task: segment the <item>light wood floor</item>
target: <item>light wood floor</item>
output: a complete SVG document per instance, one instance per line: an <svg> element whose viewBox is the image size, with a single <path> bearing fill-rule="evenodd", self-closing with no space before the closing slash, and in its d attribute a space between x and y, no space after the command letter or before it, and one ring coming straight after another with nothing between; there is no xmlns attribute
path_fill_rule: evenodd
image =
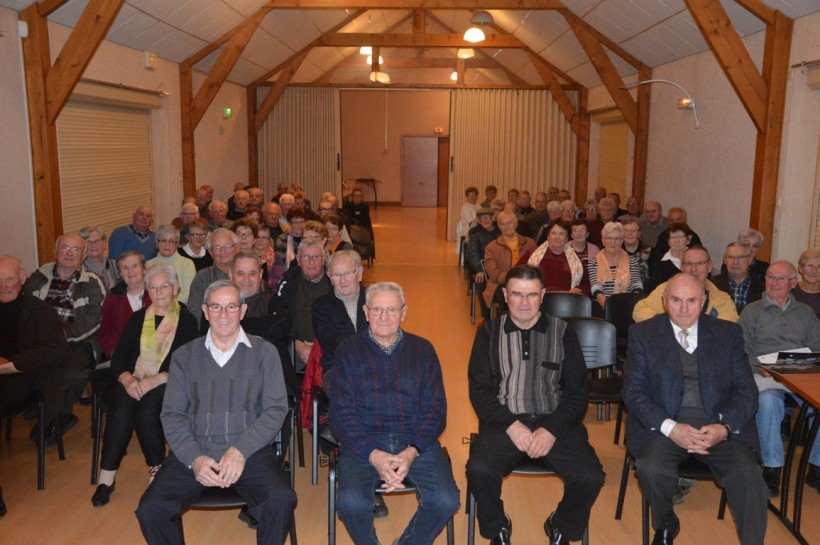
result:
<svg viewBox="0 0 820 545"><path fill-rule="evenodd" d="M443 367L448 403L448 424L441 441L449 450L463 503L465 486L464 466L469 448L462 442L478 425L468 399L466 369L475 329L470 323L466 285L459 271L454 244L445 242L444 210L383 207L373 212L379 251L375 266L365 274L365 281L396 280L406 291L409 310L404 328L433 341ZM47 451L46 490L36 491L36 448L27 438L30 425L17 418L11 442L0 439L0 483L10 513L0 520L0 545L74 544L91 545L123 545L144 543L133 512L148 479L138 444L134 441L118 475L116 491L107 507L93 508L89 502L95 488L89 484L90 462L90 411L85 407L77 408L80 424L66 435L67 460L59 462L54 446ZM607 473L607 480L593 509L590 524L590 543L611 545L640 544L640 494L634 477L630 477L623 521L613 520L625 447L613 444L614 422L597 421L592 405L585 420L593 443ZM545 544L542 523L560 498L562 488L559 479L515 477L505 482L504 499L515 526L515 545ZM712 483L698 484L676 510L683 525L678 545L738 543L731 515L724 521L715 520L720 493ZM299 501L297 512L298 541L303 545L327 544L327 472L322 467L318 486L310 486L310 464L307 452L307 467L297 469L296 478ZM192 511L183 516L188 544L255 544L255 533L237 520L236 511L212 512ZM390 516L375 523L382 543L392 543L405 526L417 504L413 497L388 497ZM820 543L820 495L808 488L804 505L804 533L810 542ZM797 543L778 520L769 513L767 545ZM462 511L455 516L456 544L466 543L466 518ZM342 523L337 524L339 545L351 543ZM446 544L444 532L435 543ZM309 450L309 434L304 437Z"/></svg>

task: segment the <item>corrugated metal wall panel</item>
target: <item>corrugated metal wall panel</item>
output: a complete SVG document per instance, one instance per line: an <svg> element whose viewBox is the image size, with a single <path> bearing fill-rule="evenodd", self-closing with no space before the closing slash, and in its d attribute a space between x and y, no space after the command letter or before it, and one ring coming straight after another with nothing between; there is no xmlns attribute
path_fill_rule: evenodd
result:
<svg viewBox="0 0 820 545"><path fill-rule="evenodd" d="M341 196L341 181L337 158L340 152L339 123L339 103L338 90L330 88L291 87L286 90L259 133L258 142L259 183L268 198L276 193L276 184L282 181L302 183L309 198L313 200L314 209L318 206L318 199L323 192L329 191ZM259 105L265 98L261 92L258 99Z"/></svg>
<svg viewBox="0 0 820 545"><path fill-rule="evenodd" d="M464 198L464 190L471 185L477 186L483 200L483 187L489 183L499 187L499 197L506 197L506 191L512 187L529 190L533 195L539 191L546 191L550 185L570 189L574 183L577 142L575 135L548 91L500 90L454 90L451 99L450 147L451 165L447 237L453 240ZM577 109L577 93L569 92L568 96Z"/></svg>

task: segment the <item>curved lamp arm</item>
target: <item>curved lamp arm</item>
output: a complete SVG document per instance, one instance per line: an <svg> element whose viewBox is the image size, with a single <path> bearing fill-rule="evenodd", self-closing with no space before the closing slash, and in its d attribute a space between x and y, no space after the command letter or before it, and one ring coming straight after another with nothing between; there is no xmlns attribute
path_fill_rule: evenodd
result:
<svg viewBox="0 0 820 545"><path fill-rule="evenodd" d="M699 129L699 119L695 101L689 93L682 86L675 82L664 79L651 79L647 80L639 81L622 86L621 89L628 90L642 85L656 83L663 83L671 85L683 92L686 97L690 102L694 114L695 124L695 129Z"/></svg>

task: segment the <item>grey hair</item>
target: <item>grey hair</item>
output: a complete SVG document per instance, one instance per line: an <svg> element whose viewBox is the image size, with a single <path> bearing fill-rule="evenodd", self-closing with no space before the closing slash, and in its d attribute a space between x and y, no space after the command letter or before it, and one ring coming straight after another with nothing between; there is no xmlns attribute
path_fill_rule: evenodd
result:
<svg viewBox="0 0 820 545"><path fill-rule="evenodd" d="M561 204L558 200L555 200L548 202L546 208L548 212L549 213L553 213L560 212L561 208Z"/></svg>
<svg viewBox="0 0 820 545"><path fill-rule="evenodd" d="M223 201L215 199L213 200L212 200L208 206L208 210L211 211L218 206L224 207L227 211L227 204Z"/></svg>
<svg viewBox="0 0 820 545"><path fill-rule="evenodd" d="M163 225L158 228L156 234L157 239L162 236L166 236L171 235L178 243L180 238L180 233L179 229L175 226L171 224L166 224L168 225Z"/></svg>
<svg viewBox="0 0 820 545"><path fill-rule="evenodd" d="M149 267L145 272L143 280L145 285L148 285L153 277L159 274L164 274L168 276L174 285L179 286L179 280L175 269L170 264L159 264Z"/></svg>
<svg viewBox="0 0 820 545"><path fill-rule="evenodd" d="M738 235L737 241L742 243L745 238L753 237L757 239L759 244L761 245L764 243L765 239L764 235L760 232L752 228L747 228L740 231Z"/></svg>
<svg viewBox="0 0 820 545"><path fill-rule="evenodd" d="M779 260L771 263L767 270L767 275L769 270L774 266L779 264L783 264L788 265L791 271L791 279L796 279L798 274L797 268L790 261L786 260Z"/></svg>
<svg viewBox="0 0 820 545"><path fill-rule="evenodd" d="M617 207L615 203L614 199L613 199L609 197L603 197L598 203L598 207L599 209L604 206L610 206L614 209L618 208Z"/></svg>
<svg viewBox="0 0 820 545"><path fill-rule="evenodd" d="M236 234L229 229L223 228L218 228L211 233L207 240L205 244L206 249L210 251L213 238L217 233L221 233L227 235L231 238L233 244L238 244L238 238Z"/></svg>
<svg viewBox="0 0 820 545"><path fill-rule="evenodd" d="M95 232L99 233L103 241L107 240L107 235L103 232L101 227L95 226L91 227L84 227L77 232L83 239L87 241L91 234Z"/></svg>
<svg viewBox="0 0 820 545"><path fill-rule="evenodd" d="M346 257L352 261L357 270L361 265L361 257L356 251L350 250L339 250L331 255L327 260L326 265L326 269L329 273L334 262L342 257Z"/></svg>
<svg viewBox="0 0 820 545"><path fill-rule="evenodd" d="M601 233L601 237L607 236L616 231L622 239L624 235L624 229L622 224L616 221L610 221L603 226Z"/></svg>
<svg viewBox="0 0 820 545"><path fill-rule="evenodd" d="M820 250L814 249L808 249L801 253L798 262L798 266L804 266L808 260L812 259L816 259L820 258Z"/></svg>
<svg viewBox="0 0 820 545"><path fill-rule="evenodd" d="M396 294L400 300L402 308L406 304L403 290L400 285L394 282L377 282L367 287L365 295L365 305L369 307L373 296L377 293L384 292L392 292Z"/></svg>
<svg viewBox="0 0 820 545"><path fill-rule="evenodd" d="M750 256L748 249L745 245L738 241L734 241L727 244L727 245L724 251L724 256L723 254L724 259L726 258L728 249L735 247L743 250L746 257Z"/></svg>
<svg viewBox="0 0 820 545"><path fill-rule="evenodd" d="M210 304L209 300L212 293L224 288L232 288L239 294L240 304L245 304L245 298L240 288L236 282L226 279L218 280L210 284L206 289L204 293L203 301L205 305Z"/></svg>
<svg viewBox="0 0 820 545"><path fill-rule="evenodd" d="M254 253L249 252L245 251L239 251L234 257L231 264L231 271L234 272L236 271L236 266L239 260L244 259L248 259L252 260L259 266L261 271L261 262L258 256Z"/></svg>
<svg viewBox="0 0 820 545"><path fill-rule="evenodd" d="M309 248L315 246L321 249L324 254L324 245L318 240L308 239L310 240L304 240L299 244L298 255L301 256L303 248Z"/></svg>

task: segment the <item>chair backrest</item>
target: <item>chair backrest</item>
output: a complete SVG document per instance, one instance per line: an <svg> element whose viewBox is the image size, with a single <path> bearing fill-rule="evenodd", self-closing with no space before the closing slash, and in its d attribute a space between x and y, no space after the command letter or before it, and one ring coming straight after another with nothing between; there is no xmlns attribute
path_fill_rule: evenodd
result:
<svg viewBox="0 0 820 545"><path fill-rule="evenodd" d="M641 300L646 297L646 293L623 293L610 295L606 302L604 310L605 314L605 319L615 325L618 340L625 339L628 337L628 327L635 323L632 317L634 306Z"/></svg>
<svg viewBox="0 0 820 545"><path fill-rule="evenodd" d="M564 318L578 337L585 360L588 369L597 369L603 367L617 365L616 342L616 329L613 324L603 319L578 317L568 317Z"/></svg>
<svg viewBox="0 0 820 545"><path fill-rule="evenodd" d="M557 317L590 317L592 313L591 299L585 295L577 293L565 292L547 292L545 295L541 305L541 311Z"/></svg>

